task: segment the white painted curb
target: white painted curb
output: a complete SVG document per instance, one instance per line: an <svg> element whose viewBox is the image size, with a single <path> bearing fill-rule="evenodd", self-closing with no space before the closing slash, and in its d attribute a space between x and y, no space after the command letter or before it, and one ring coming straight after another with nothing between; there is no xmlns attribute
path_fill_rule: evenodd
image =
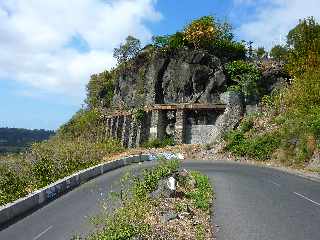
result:
<svg viewBox="0 0 320 240"><path fill-rule="evenodd" d="M50 201L72 189L84 183L105 173L130 164L135 163L154 160L150 155L137 155L135 156L131 156L103 163L81 171L74 174L58 181L42 189L36 191L23 198L17 200L4 206L0 207L0 225L5 223L34 209L38 207L42 204Z"/></svg>

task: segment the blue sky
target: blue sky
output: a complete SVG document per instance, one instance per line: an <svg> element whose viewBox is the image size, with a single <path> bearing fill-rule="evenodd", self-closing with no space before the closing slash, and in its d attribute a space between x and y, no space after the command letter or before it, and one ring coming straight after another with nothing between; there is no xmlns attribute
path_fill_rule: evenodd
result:
<svg viewBox="0 0 320 240"><path fill-rule="evenodd" d="M13 127L55 129L68 120L82 105L85 95L85 86L91 74L113 67L116 63L112 56L112 50L129 34L138 37L144 43L148 43L153 35L170 34L182 28L193 19L205 15L213 15L221 19L229 21L234 27L234 31L237 39L252 40L258 46L264 46L268 48L275 44L284 42L286 33L297 23L299 19L308 16L315 16L319 21L320 13L320 1L315 0L182 0L69 0L0 0L0 127Z"/></svg>

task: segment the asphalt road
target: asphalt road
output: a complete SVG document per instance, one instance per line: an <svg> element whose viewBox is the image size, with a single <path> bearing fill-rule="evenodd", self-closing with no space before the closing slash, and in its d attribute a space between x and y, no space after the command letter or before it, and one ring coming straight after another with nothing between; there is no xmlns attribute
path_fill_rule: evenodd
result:
<svg viewBox="0 0 320 240"><path fill-rule="evenodd" d="M207 174L214 183L216 195L214 221L217 226L217 239L226 240L320 240L320 183L312 181L293 175L272 169L232 163L196 161L188 161L183 164L185 168L199 170ZM85 233L91 230L92 226L89 222L89 217L98 214L107 193L116 188L114 182L118 180L129 168L137 171L142 167L149 167L154 163L145 163L141 165L137 165L116 170L99 177L75 189L11 225L0 229L0 240L59 240L69 239L76 233Z"/></svg>

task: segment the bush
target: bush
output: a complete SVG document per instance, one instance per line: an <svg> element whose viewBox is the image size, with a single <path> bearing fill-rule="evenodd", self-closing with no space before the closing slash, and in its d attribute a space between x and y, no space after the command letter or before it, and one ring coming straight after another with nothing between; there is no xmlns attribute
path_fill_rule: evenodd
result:
<svg viewBox="0 0 320 240"><path fill-rule="evenodd" d="M146 142L143 146L146 148L163 148L167 146L174 146L175 144L174 138L168 136L162 139L157 139L159 138L152 139Z"/></svg>
<svg viewBox="0 0 320 240"><path fill-rule="evenodd" d="M114 77L112 72L104 71L104 72L97 74L92 75L88 84L86 88L87 92L87 96L85 100L85 102L87 105L89 109L98 108L106 108L111 107L112 101L114 94Z"/></svg>
<svg viewBox="0 0 320 240"><path fill-rule="evenodd" d="M0 163L0 206L10 202L12 202L19 198L26 196L28 193L32 192L35 188L35 182L31 173L31 169L30 164L23 159L20 159L15 162L4 162Z"/></svg>
<svg viewBox="0 0 320 240"><path fill-rule="evenodd" d="M244 44L239 42L236 42L232 40L224 39L220 39L213 42L211 47L210 50L218 57L225 60L226 61L230 61L241 60L245 59L246 55L246 48Z"/></svg>
<svg viewBox="0 0 320 240"><path fill-rule="evenodd" d="M103 120L99 117L101 116L99 111L95 109L89 110L81 109L65 124L61 126L57 132L58 137L70 140L85 139L89 141L102 141L105 137L105 128Z"/></svg>
<svg viewBox="0 0 320 240"><path fill-rule="evenodd" d="M285 61L287 60L288 52L288 51L287 47L279 45L275 45L271 50L270 53L270 57L275 60L280 61Z"/></svg>
<svg viewBox="0 0 320 240"><path fill-rule="evenodd" d="M314 70L319 68L320 60L320 24L316 21L314 17L310 17L299 21L298 25L288 33L287 39L287 43L289 47L288 60L287 67L292 76L299 76L304 74L309 68Z"/></svg>
<svg viewBox="0 0 320 240"><path fill-rule="evenodd" d="M235 89L241 89L241 91L246 98L251 99L258 95L259 95L258 82L261 78L261 73L259 69L252 63L250 63L240 60L226 64L225 68L228 76L233 82L237 83Z"/></svg>
<svg viewBox="0 0 320 240"><path fill-rule="evenodd" d="M15 158L15 160L9 159L0 162L0 190L1 194L0 201L0 205L10 202L22 197L35 190L46 186L60 179L70 175L78 171L92 166L101 162L104 157L113 152L121 151L123 149L118 142L111 140L96 143L87 141L82 139L77 141L64 139L58 137L54 137L48 141L33 144L30 152Z"/></svg>
<svg viewBox="0 0 320 240"><path fill-rule="evenodd" d="M101 162L104 157L113 152L121 151L122 148L118 142L111 140L98 143L94 143L83 140L73 141L54 138L47 142L37 143L32 146L31 154L34 159L33 163L32 172L38 181L38 186L41 187L45 186L64 177L72 174L77 171L90 167Z"/></svg>
<svg viewBox="0 0 320 240"><path fill-rule="evenodd" d="M266 133L259 135L247 134L254 130L254 119L250 117L243 119L238 129L231 131L227 134L225 138L227 143L226 150L230 151L235 154L239 156L245 156L253 158L259 160L265 160L270 159L273 153L279 146L281 142L280 139L280 134L277 132Z"/></svg>
<svg viewBox="0 0 320 240"><path fill-rule="evenodd" d="M211 206L213 194L213 190L208 177L204 175L199 172L194 171L192 172L191 173L192 177L194 178L196 183L196 187L195 190L191 191L192 192L187 193L187 197L191 198L193 201L196 207L200 209L208 212Z"/></svg>

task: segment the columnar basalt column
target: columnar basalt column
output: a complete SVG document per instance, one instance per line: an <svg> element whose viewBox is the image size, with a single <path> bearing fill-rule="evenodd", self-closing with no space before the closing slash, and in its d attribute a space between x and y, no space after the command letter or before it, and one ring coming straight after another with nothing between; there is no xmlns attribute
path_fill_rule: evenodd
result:
<svg viewBox="0 0 320 240"><path fill-rule="evenodd" d="M185 135L186 119L186 115L185 110L179 109L176 112L175 132L174 136L176 145L177 144L181 144L185 143Z"/></svg>
<svg viewBox="0 0 320 240"><path fill-rule="evenodd" d="M165 118L166 116L165 111L159 110L154 110L152 111L151 120L150 134L149 137L151 139L157 139L155 138L162 139L165 135Z"/></svg>
<svg viewBox="0 0 320 240"><path fill-rule="evenodd" d="M111 123L111 119L112 118L108 117L106 123L107 123L106 130L106 137L109 138L111 137L112 127Z"/></svg>
<svg viewBox="0 0 320 240"><path fill-rule="evenodd" d="M116 138L117 124L118 118L117 116L113 116L111 119L111 136L112 138Z"/></svg>
<svg viewBox="0 0 320 240"><path fill-rule="evenodd" d="M128 147L129 145L129 139L131 124L132 120L132 116L130 115L126 115L128 116L124 116L123 129L122 133L121 142L123 147Z"/></svg>
<svg viewBox="0 0 320 240"><path fill-rule="evenodd" d="M137 131L137 122L133 117L131 121L130 131L129 138L129 142L128 144L129 148L133 148L136 147Z"/></svg>
<svg viewBox="0 0 320 240"><path fill-rule="evenodd" d="M124 116L118 116L117 126L116 137L116 138L121 140L122 138L123 124L124 120Z"/></svg>
<svg viewBox="0 0 320 240"><path fill-rule="evenodd" d="M138 122L137 124L137 128L136 141L136 147L139 147L141 144L143 140L143 135L142 122Z"/></svg>

